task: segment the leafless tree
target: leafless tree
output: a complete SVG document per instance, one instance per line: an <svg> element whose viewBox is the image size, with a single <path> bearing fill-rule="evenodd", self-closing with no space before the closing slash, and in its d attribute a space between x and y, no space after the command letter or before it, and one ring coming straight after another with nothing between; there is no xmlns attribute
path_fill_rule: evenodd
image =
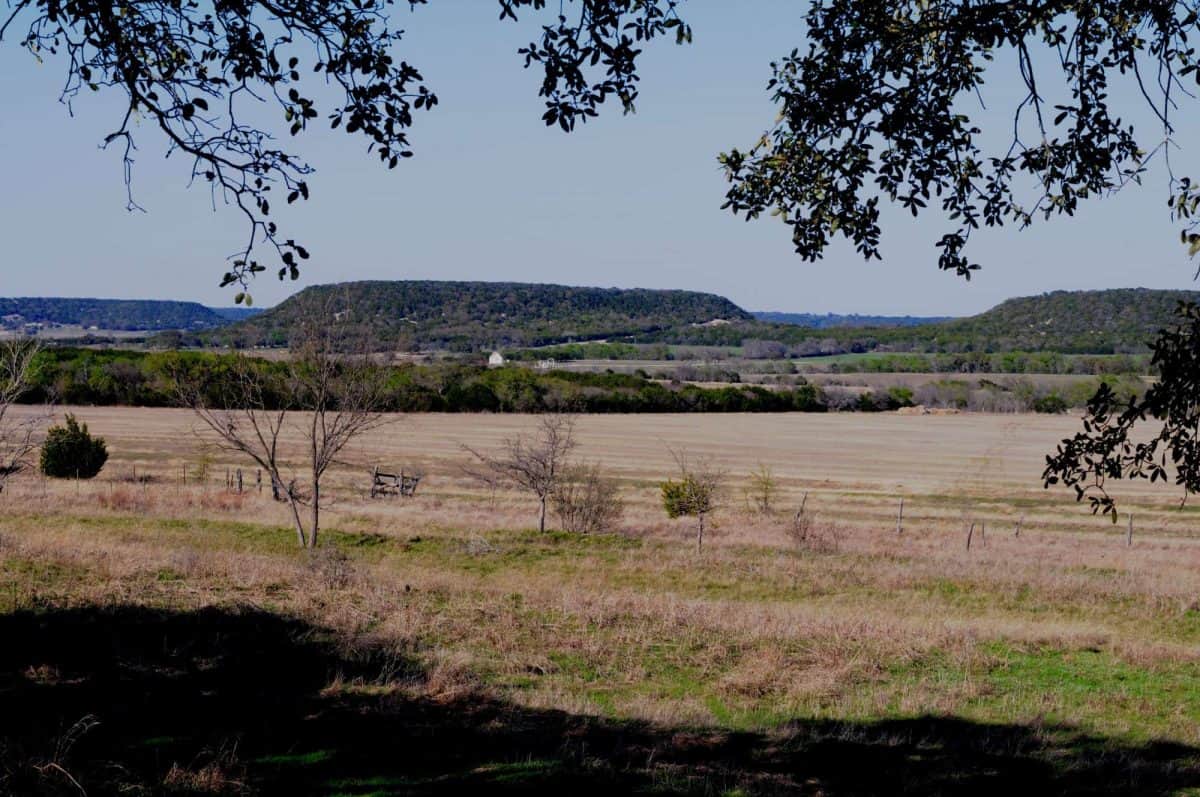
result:
<svg viewBox="0 0 1200 797"><path fill-rule="evenodd" d="M462 446L497 481L514 485L537 496L539 503L539 531L544 532L548 501L568 470L568 457L576 445L574 437L575 416L563 414L549 414L541 416L536 437L531 440L521 435L505 440L499 455L486 454L466 445Z"/></svg>
<svg viewBox="0 0 1200 797"><path fill-rule="evenodd" d="M30 456L36 448L35 437L39 429L48 421L50 414L49 410L21 419L15 419L11 411L13 406L29 387L34 359L41 348L39 343L31 339L11 339L0 342L0 492L2 492L8 479L30 465Z"/></svg>
<svg viewBox="0 0 1200 797"><path fill-rule="evenodd" d="M203 369L189 368L187 362L178 362L169 370L174 390L180 403L191 408L202 422L218 436L219 448L247 456L266 472L271 482L273 496L290 504L299 543L308 548L308 540L299 512L300 498L294 489L286 487L281 469L283 465L280 444L288 414L291 409L284 374L263 361L253 359L236 350L227 356L228 360L220 379L212 378Z"/></svg>
<svg viewBox="0 0 1200 797"><path fill-rule="evenodd" d="M248 456L269 474L274 495L288 504L301 547L316 548L320 529L321 479L352 439L387 422L382 410L385 402L384 371L364 354L345 354L340 350L343 340L329 313L306 324L292 345L288 362L281 367L234 352L217 396L202 374L179 374L174 381L180 398L219 439L221 448ZM297 488L295 479L285 480L281 440L288 425L296 426L305 444L305 466L308 471L308 494ZM307 525L302 516L302 508L307 508Z"/></svg>
<svg viewBox="0 0 1200 797"><path fill-rule="evenodd" d="M697 518L697 552L702 550L705 522L707 516L717 509L723 496L727 475L726 471L718 467L710 459L690 457L686 449L668 449L679 468L679 481L669 480L661 485L663 504L669 517L674 518L686 516Z"/></svg>
<svg viewBox="0 0 1200 797"><path fill-rule="evenodd" d="M303 326L298 340L291 347L289 382L292 401L306 413L304 424L310 470L310 547L316 547L320 513L320 486L322 477L338 456L354 438L385 423L387 419L382 413L386 398L384 369L372 362L365 348L360 345L358 354L341 354L349 342L332 321L323 324L311 322ZM348 311L342 311L337 318L348 318ZM331 312L326 314L326 320L334 317Z"/></svg>

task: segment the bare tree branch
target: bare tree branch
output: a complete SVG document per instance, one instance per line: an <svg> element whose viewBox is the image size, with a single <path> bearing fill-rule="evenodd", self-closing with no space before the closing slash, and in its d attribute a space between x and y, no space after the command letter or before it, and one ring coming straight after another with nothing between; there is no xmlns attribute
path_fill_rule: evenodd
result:
<svg viewBox="0 0 1200 797"><path fill-rule="evenodd" d="M32 455L37 446L36 437L52 416L49 407L24 419L14 419L11 409L29 388L35 359L41 349L40 343L32 339L13 339L0 341L0 492L2 492L8 479L30 466Z"/></svg>
<svg viewBox="0 0 1200 797"><path fill-rule="evenodd" d="M221 380L220 394L213 395L213 383L200 368L188 370L189 361L179 360L172 374L177 395L218 438L223 449L249 457L268 473L275 497L288 503L300 546L314 549L319 541L322 479L337 457L354 439L388 421L382 412L385 402L385 370L370 361L366 354L341 354L343 340L330 308L308 320L291 347L290 360L281 366L233 352L221 365L229 375ZM302 493L293 480L284 480L281 441L288 426L296 427L305 443L305 460L308 473L308 494ZM309 509L307 525L301 515L301 506Z"/></svg>
<svg viewBox="0 0 1200 797"><path fill-rule="evenodd" d="M461 447L484 467L484 474L474 476L486 484L508 483L533 494L539 499L539 531L544 532L548 500L566 475L569 467L568 458L575 446L575 416L563 414L551 414L540 416L537 435L533 440L520 436L505 440L498 455L485 454L467 445Z"/></svg>

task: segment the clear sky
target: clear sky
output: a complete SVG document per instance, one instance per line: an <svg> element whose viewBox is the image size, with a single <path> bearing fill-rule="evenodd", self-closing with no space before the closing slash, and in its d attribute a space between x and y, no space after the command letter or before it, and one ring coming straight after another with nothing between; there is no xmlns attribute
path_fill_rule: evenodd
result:
<svg viewBox="0 0 1200 797"><path fill-rule="evenodd" d="M537 73L524 71L516 49L537 35L537 19L500 23L493 0L437 0L411 13L399 3L394 24L408 32L398 54L420 68L442 104L419 118L411 138L417 155L388 173L356 138L318 128L290 142L318 168L309 202L279 211L274 219L314 253L297 284L262 275L251 288L258 305L273 304L304 285L354 279L474 279L702 290L723 294L749 309L819 312L958 315L978 312L1008 297L1059 289L1136 286L1192 289L1194 271L1166 214L1164 180L1156 174L1145 188L1087 206L1081 215L1025 231L986 232L973 239L973 255L985 268L970 284L936 269L935 240L947 225L888 216L882 262L865 263L840 241L815 265L794 256L786 227L771 219L745 223L720 210L725 184L715 159L719 151L751 143L775 117L765 89L771 59L804 45L803 2L759 0L737 6L718 0L691 0L683 6L696 34L693 46L658 43L645 54L639 113L623 118L617 105L570 136L542 127ZM163 159L163 148L149 128L141 136L134 191L147 213L126 213L119 153L98 150L103 134L119 122L119 97L94 96L76 103L74 118L56 101L65 66L51 56L40 66L8 38L0 46L0 234L0 294L170 298L231 305L234 291L217 287L226 256L242 243L243 221L226 207L213 212L206 189L185 190L188 165L182 158ZM999 82L1001 96L1016 88Z"/></svg>

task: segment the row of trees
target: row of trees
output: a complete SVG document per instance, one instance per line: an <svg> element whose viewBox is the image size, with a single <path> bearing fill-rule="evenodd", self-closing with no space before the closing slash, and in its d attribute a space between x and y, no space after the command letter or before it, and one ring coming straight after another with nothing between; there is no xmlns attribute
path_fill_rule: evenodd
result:
<svg viewBox="0 0 1200 797"><path fill-rule="evenodd" d="M374 366L384 372L383 410L399 412L552 412L568 409L592 413L621 412L746 412L823 411L819 393L813 386L801 385L787 391L748 386L717 388L694 385L667 385L636 374L537 371L523 367L489 368L457 364L392 364L375 361ZM155 352L55 348L42 351L34 362L23 401L41 402L50 398L72 404L151 406L174 406L180 401L174 386L175 375L182 370L200 374L215 394L236 370L231 364L244 353L178 352ZM272 360L261 367L276 370L278 379L285 379L286 363Z"/></svg>

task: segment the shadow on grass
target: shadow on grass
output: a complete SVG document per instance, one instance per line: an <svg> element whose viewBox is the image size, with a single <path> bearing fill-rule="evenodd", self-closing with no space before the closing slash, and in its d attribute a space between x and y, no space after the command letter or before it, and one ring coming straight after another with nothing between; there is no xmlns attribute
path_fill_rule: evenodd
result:
<svg viewBox="0 0 1200 797"><path fill-rule="evenodd" d="M411 660L375 648L344 652L321 630L267 613L210 610L176 613L121 607L20 613L0 616L0 794L134 794L203 793L312 794L539 793L552 794L674 793L949 794L1160 794L1200 784L1200 750L1170 744L1124 746L1067 729L980 725L957 719L931 718L863 724L804 722L779 735L728 734L599 719L550 710L532 710L481 698L441 701L414 699L368 687L373 682L424 676ZM366 685L356 690L325 690L338 677Z"/></svg>

